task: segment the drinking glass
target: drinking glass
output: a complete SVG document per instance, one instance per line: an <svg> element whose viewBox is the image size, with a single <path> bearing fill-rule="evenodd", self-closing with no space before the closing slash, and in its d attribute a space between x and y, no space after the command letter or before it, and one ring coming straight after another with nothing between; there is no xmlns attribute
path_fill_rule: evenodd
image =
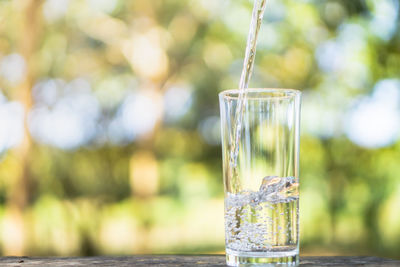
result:
<svg viewBox="0 0 400 267"><path fill-rule="evenodd" d="M240 90L229 90L219 93L221 124L221 129L223 164L223 177L225 196L225 237L227 266L297 266L299 262L299 145L300 103L301 95L300 91L291 89L246 89L247 95L244 101L239 101ZM237 126L236 110L240 104L244 104L239 136L235 133ZM235 154L235 141L239 147Z"/></svg>

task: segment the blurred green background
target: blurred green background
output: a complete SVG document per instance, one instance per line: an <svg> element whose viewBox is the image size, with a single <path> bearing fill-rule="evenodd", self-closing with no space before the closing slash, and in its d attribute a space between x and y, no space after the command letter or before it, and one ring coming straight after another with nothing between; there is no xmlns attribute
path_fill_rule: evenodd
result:
<svg viewBox="0 0 400 267"><path fill-rule="evenodd" d="M84 255L150 253L224 253L223 196L219 126L218 92L238 86L252 6L250 0L2 0L0 4L0 249L1 255ZM252 87L284 87L301 89L303 93L301 152L301 253L317 255L373 255L400 258L400 141L400 24L398 0L269 0L260 38Z"/></svg>

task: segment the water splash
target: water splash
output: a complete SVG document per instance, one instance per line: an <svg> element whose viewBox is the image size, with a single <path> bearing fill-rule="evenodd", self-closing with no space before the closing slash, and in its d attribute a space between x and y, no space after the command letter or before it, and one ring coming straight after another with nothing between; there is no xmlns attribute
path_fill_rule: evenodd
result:
<svg viewBox="0 0 400 267"><path fill-rule="evenodd" d="M286 202L298 197L298 189L299 185L296 180L296 178L291 176L287 177L269 176L264 177L259 189L257 192L245 190L237 194L227 192L227 203L228 207L243 207L247 205L256 206L264 202L277 203Z"/></svg>

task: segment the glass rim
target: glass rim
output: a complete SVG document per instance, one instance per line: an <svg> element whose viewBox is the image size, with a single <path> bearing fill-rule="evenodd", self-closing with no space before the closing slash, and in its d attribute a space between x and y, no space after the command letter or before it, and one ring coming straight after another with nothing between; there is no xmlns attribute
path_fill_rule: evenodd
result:
<svg viewBox="0 0 400 267"><path fill-rule="evenodd" d="M247 99L255 100L276 99L292 99L301 95L302 93L301 91L296 89L276 88L248 88L247 90L246 88L247 95ZM223 99L231 99L236 100L239 98L240 90L238 89L229 89L223 91L219 93L219 97ZM249 96L249 92L250 94L254 93L258 93L262 94L264 93L266 95L256 96ZM284 95L270 95L274 93L280 93Z"/></svg>

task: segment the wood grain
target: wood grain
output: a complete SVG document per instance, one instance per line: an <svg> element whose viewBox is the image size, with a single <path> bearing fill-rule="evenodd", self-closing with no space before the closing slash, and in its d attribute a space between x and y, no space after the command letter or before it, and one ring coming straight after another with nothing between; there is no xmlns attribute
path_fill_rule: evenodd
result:
<svg viewBox="0 0 400 267"><path fill-rule="evenodd" d="M222 255L148 255L144 256L121 256L109 257L105 256L97 257L82 257L58 258L15 257L0 257L0 266L28 267L31 266L95 266L99 267L108 266L141 266L155 266L166 267L179 266L183 267L188 266L225 266L225 257ZM374 257L301 257L301 261L300 266L332 266L336 267L353 266L360 266L371 267L380 266L389 267L400 266L400 261Z"/></svg>

